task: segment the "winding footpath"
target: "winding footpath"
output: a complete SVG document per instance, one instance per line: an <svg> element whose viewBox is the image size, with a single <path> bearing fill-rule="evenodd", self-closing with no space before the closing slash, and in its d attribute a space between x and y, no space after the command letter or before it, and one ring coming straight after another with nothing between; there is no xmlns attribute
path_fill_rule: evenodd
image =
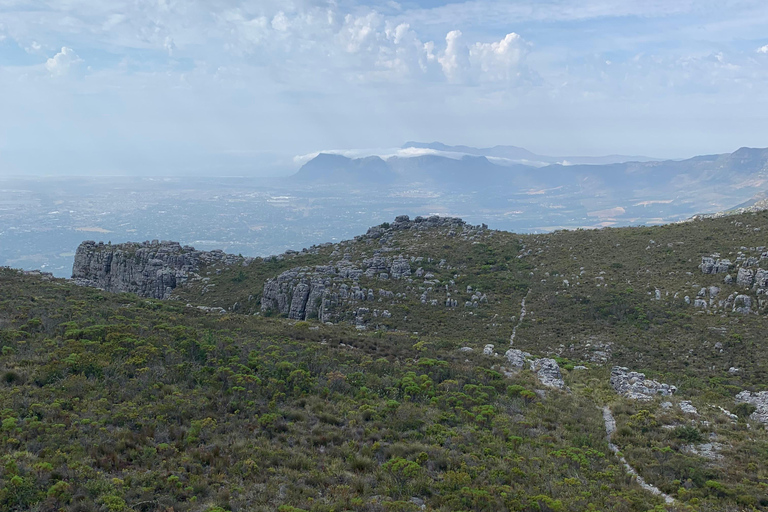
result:
<svg viewBox="0 0 768 512"><path fill-rule="evenodd" d="M658 488L646 482L633 467L631 467L623 456L619 454L619 448L611 442L612 435L616 430L616 422L609 407L605 405L602 410L609 447L613 453L617 455L629 474L634 476L641 487L655 495L663 497L667 504L675 504L675 499Z"/></svg>
<svg viewBox="0 0 768 512"><path fill-rule="evenodd" d="M530 293L531 289L530 288L526 294L523 298L521 302L521 309L519 317L517 324L513 328L512 333L510 337L510 345L512 345L516 336L517 329L521 324L526 314L526 307L525 305L526 299Z"/></svg>

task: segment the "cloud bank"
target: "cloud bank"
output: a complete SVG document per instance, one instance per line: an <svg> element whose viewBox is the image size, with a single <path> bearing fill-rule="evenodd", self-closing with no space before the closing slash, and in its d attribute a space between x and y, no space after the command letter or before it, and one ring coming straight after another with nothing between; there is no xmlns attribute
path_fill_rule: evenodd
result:
<svg viewBox="0 0 768 512"><path fill-rule="evenodd" d="M312 153L323 147L396 147L406 140L432 140L479 146L510 144L549 154L641 153L673 157L731 150L742 145L765 145L764 127L768 121L768 101L762 91L768 79L767 9L758 0L726 0L722 2L601 0L488 0L411 2L294 0L286 1L79 0L68 2L12 0L0 4L0 126L3 154L35 155L41 147L90 156L53 160L67 170L112 168L129 172L153 166L183 172L188 161L215 161L218 155L275 154L243 165L268 174L272 168L295 165L290 155ZM13 161L0 159L0 172L27 172L22 156Z"/></svg>

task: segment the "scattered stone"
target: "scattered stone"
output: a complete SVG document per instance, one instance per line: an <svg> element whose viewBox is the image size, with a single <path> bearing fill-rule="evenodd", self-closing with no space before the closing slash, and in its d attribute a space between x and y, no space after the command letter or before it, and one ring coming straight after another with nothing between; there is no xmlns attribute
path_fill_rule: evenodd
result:
<svg viewBox="0 0 768 512"><path fill-rule="evenodd" d="M760 422L764 424L768 424L768 391L763 391L754 393L745 390L736 395L735 399L737 403L749 403L755 406L757 410L749 417L753 420Z"/></svg>
<svg viewBox="0 0 768 512"><path fill-rule="evenodd" d="M225 309L220 307L219 307L196 306L196 309L200 310L207 313L225 314L227 313ZM192 307L192 305L187 303L187 307Z"/></svg>
<svg viewBox="0 0 768 512"><path fill-rule="evenodd" d="M687 445L682 449L685 451L702 457L711 460L718 460L723 458L723 455L719 453L723 446L721 443L712 442L708 443L704 443L696 445Z"/></svg>
<svg viewBox="0 0 768 512"><path fill-rule="evenodd" d="M493 356L494 354L494 345L492 344L486 344L483 350L483 354L487 356Z"/></svg>
<svg viewBox="0 0 768 512"><path fill-rule="evenodd" d="M651 400L653 396L659 395L664 396L670 396L675 393L677 389L675 386L655 381L656 380L646 379L645 374L631 371L625 367L617 367L612 367L610 381L613 388L620 394L628 398L636 400L645 401Z"/></svg>
<svg viewBox="0 0 768 512"><path fill-rule="evenodd" d="M688 414L698 415L698 413L697 409L693 406L691 401L681 401L679 404L680 409L685 413Z"/></svg>
<svg viewBox="0 0 768 512"><path fill-rule="evenodd" d="M462 347L458 350L461 352L466 352L464 353L472 352L473 350L473 348L465 346L466 347Z"/></svg>

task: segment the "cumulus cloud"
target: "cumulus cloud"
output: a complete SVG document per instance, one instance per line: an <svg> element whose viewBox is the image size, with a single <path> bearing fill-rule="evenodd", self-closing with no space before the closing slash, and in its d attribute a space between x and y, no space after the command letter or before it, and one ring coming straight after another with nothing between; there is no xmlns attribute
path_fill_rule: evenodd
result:
<svg viewBox="0 0 768 512"><path fill-rule="evenodd" d="M501 41L489 43L477 43L470 48L470 59L478 64L482 74L482 78L490 80L509 80L517 77L519 64L528 50L529 45L525 42L521 36L515 33L509 33Z"/></svg>
<svg viewBox="0 0 768 512"><path fill-rule="evenodd" d="M461 82L465 75L466 71L469 67L469 50L462 38L462 34L460 30L452 30L446 36L446 48L438 58L438 61L447 79L452 82Z"/></svg>
<svg viewBox="0 0 768 512"><path fill-rule="evenodd" d="M768 54L768 44L756 49L757 53L766 54Z"/></svg>
<svg viewBox="0 0 768 512"><path fill-rule="evenodd" d="M45 64L45 67L52 76L63 76L70 72L71 69L83 62L74 51L74 50L68 47L62 47L61 51L53 57L48 59Z"/></svg>
<svg viewBox="0 0 768 512"><path fill-rule="evenodd" d="M485 82L508 81L515 79L520 74L520 66L530 46L519 34L512 32L499 41L487 43L479 42L469 45L464 43L461 31L453 30L446 35L446 47L437 59L447 80L454 83L467 82ZM429 55L433 47L427 50Z"/></svg>
<svg viewBox="0 0 768 512"><path fill-rule="evenodd" d="M374 44L379 35L376 27L380 22L379 15L375 12L371 12L364 16L354 16L348 13L344 19L344 24L338 36L346 51L350 53L356 53L363 49L370 49L370 45Z"/></svg>

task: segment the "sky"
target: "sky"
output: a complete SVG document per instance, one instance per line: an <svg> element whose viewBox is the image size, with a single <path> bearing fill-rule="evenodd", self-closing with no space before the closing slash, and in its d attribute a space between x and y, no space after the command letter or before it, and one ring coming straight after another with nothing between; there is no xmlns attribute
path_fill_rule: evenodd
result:
<svg viewBox="0 0 768 512"><path fill-rule="evenodd" d="M768 147L768 4L763 0L406 0L293 0L57 0L0 0L0 176L36 174L281 174L297 166L295 156L331 149L394 148L411 139L477 146L513 145L549 155L593 155L617 153L672 158L733 151L742 146Z"/></svg>

